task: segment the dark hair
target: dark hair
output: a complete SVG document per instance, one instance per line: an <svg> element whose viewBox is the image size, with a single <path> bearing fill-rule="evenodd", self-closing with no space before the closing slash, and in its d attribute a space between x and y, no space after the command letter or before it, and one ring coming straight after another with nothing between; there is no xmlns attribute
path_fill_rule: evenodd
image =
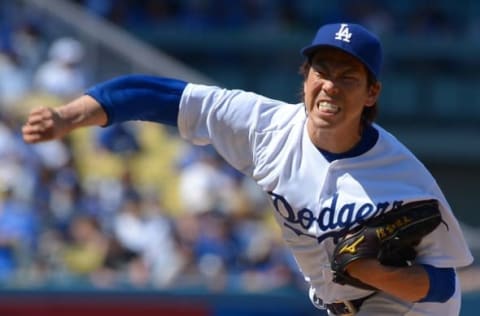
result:
<svg viewBox="0 0 480 316"><path fill-rule="evenodd" d="M373 105L368 107L364 107L362 114L362 121L366 124L370 124L376 119L378 112L378 101ZM308 75L311 66L311 62L308 58L300 67L299 72L304 78L305 81ZM375 76L364 66L367 73L367 86L370 87L377 83ZM303 100L304 97L303 88L301 94Z"/></svg>

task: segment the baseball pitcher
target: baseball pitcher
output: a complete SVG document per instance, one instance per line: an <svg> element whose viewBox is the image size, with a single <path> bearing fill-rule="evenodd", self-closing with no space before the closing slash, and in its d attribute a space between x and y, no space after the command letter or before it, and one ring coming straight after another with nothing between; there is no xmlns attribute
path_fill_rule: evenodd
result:
<svg viewBox="0 0 480 316"><path fill-rule="evenodd" d="M303 101L298 104L289 104L253 93L189 83L173 79L139 75L122 76L94 86L78 99L58 108L39 108L32 110L23 128L24 141L34 143L62 137L74 129L93 125L106 126L130 120L150 121L177 126L183 139L198 145L211 144L234 167L253 179L271 198L276 218L286 244L292 251L301 270L310 285L310 299L315 306L327 310L330 315L368 315L451 316L459 314L461 297L456 268L470 265L472 258L457 221L447 201L433 177L416 157L391 134L374 122L381 85L379 78L382 61L382 47L377 37L359 24L336 23L321 26L311 44L301 50L305 60L301 68L303 73Z"/></svg>

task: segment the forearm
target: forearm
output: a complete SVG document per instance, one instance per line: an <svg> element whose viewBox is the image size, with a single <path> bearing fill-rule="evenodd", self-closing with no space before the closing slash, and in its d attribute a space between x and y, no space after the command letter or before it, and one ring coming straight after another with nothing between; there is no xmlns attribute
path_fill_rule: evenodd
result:
<svg viewBox="0 0 480 316"><path fill-rule="evenodd" d="M412 302L416 302L424 298L427 294L430 287L428 275L422 266L416 265L408 267L396 267L382 266L382 273L379 273L380 277L374 281L374 286L375 286L383 291L401 299Z"/></svg>
<svg viewBox="0 0 480 316"><path fill-rule="evenodd" d="M56 111L62 120L63 120L70 130L80 127L93 126L93 125L102 126L106 124L108 119L106 114L104 110L96 100L90 96L84 95L63 106L56 109Z"/></svg>
<svg viewBox="0 0 480 316"><path fill-rule="evenodd" d="M22 130L24 140L28 143L36 143L61 138L76 128L95 125L102 126L134 120L142 120L168 124L176 126L178 116L180 100L184 89L187 83L179 80L150 76L131 75L116 78L99 84L88 90L84 96L80 97L65 105L55 108L38 107L32 110L29 115L27 121Z"/></svg>
<svg viewBox="0 0 480 316"><path fill-rule="evenodd" d="M403 300L411 302L416 302L424 298L429 291L430 286L428 274L422 266L417 265L406 267L395 267L382 265L376 260L360 260L353 262L349 265L348 271L351 276L356 278L383 291Z"/></svg>

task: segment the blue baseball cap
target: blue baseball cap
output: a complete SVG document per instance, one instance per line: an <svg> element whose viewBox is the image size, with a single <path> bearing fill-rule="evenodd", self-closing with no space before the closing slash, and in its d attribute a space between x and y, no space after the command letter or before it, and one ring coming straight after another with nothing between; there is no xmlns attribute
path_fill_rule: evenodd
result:
<svg viewBox="0 0 480 316"><path fill-rule="evenodd" d="M381 44L377 36L372 33L362 26L357 24L349 23L335 23L333 24L326 24L319 29L311 44L301 50L302 55L308 58L318 49L325 46L339 49L353 56L361 61L378 80L380 72L383 57Z"/></svg>

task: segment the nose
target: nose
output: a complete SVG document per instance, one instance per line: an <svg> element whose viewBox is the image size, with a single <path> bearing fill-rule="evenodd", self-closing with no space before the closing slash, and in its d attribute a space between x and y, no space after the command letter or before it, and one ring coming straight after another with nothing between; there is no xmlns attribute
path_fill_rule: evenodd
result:
<svg viewBox="0 0 480 316"><path fill-rule="evenodd" d="M338 89L333 80L329 80L327 79L323 81L322 85L322 89L326 94L331 96L337 94L339 90Z"/></svg>

